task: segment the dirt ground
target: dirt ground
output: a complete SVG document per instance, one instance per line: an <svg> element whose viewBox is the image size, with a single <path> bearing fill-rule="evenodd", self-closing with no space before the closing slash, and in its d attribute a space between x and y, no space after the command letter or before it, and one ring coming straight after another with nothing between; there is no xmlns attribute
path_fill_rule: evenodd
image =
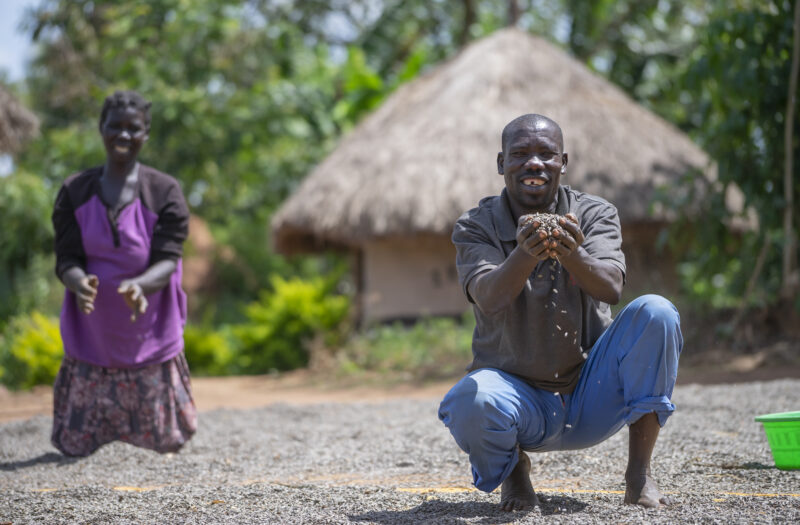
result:
<svg viewBox="0 0 800 525"><path fill-rule="evenodd" d="M300 370L276 375L219 377L192 377L192 385L195 399L200 412L224 408L243 409L278 404L300 405L328 402L379 402L395 399L424 399L441 398L456 381L458 377L420 384L395 378L367 377L333 381L323 373ZM780 362L768 355L748 354L732 358L724 356L709 356L680 365L678 384L712 384L735 383L786 378L800 378L800 363ZM11 392L0 385L0 422L25 419L38 415L50 415L52 411L52 389L48 386L39 386L29 391Z"/></svg>

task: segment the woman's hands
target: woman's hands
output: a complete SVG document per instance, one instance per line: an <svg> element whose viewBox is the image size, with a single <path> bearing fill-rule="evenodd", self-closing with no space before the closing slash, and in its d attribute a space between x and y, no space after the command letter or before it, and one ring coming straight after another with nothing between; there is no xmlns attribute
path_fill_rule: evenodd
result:
<svg viewBox="0 0 800 525"><path fill-rule="evenodd" d="M149 304L146 295L153 293L163 288L176 268L175 262L170 260L164 260L153 265L143 274L135 278L123 280L118 286L117 291L132 311L131 322L135 322L147 309ZM65 286L75 294L78 308L85 314L91 314L95 309L95 301L98 293L99 279L95 274L87 274L81 267L73 266L66 270L61 277Z"/></svg>
<svg viewBox="0 0 800 525"><path fill-rule="evenodd" d="M61 279L67 289L71 291L75 294L78 309L85 314L89 314L94 311L94 302L97 296L99 284L99 280L97 276L93 274L87 274L80 266L71 266L61 275Z"/></svg>
<svg viewBox="0 0 800 525"><path fill-rule="evenodd" d="M141 285L131 280L123 280L116 291L122 295L127 305L132 311L131 318L131 322L135 322L140 315L145 313L149 303L148 303Z"/></svg>
<svg viewBox="0 0 800 525"><path fill-rule="evenodd" d="M94 311L94 301L96 298L99 285L99 280L97 276L92 274L88 274L79 279L76 286L75 292L78 308L85 314L89 314Z"/></svg>

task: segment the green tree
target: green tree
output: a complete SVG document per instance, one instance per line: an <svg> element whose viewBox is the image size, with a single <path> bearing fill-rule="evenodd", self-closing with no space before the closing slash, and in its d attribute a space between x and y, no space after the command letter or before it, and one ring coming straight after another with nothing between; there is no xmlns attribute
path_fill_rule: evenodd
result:
<svg viewBox="0 0 800 525"><path fill-rule="evenodd" d="M46 305L58 291L54 284L52 248L53 237L50 225L50 214L52 207L52 194L41 178L19 171L9 176L0 178L0 215L2 222L3 233L0 237L0 333L9 318L14 314Z"/></svg>
<svg viewBox="0 0 800 525"><path fill-rule="evenodd" d="M798 140L800 121L787 115L793 46L793 7L791 1L766 1L714 2L708 22L695 47L682 64L680 77L666 93L670 100L665 106L671 119L690 133L717 162L721 185L709 188L711 192L705 203L705 219L697 236L680 238L689 248L687 260L696 285L708 291L714 287L712 281L729 293L742 294L748 281L753 281L760 293L759 300L768 304L777 302L784 278L781 261L784 253L796 258L796 248L785 243L787 230L784 219L789 200L784 189L784 175L788 156L797 166L800 159ZM731 235L723 225L731 221L731 214L724 205L724 188L733 182L744 191L747 206L756 210L760 224L758 230L741 235ZM800 181L795 176L790 185L790 196L796 202ZM798 229L797 213L791 215L789 230ZM787 148L785 141L787 128L793 130L793 138Z"/></svg>

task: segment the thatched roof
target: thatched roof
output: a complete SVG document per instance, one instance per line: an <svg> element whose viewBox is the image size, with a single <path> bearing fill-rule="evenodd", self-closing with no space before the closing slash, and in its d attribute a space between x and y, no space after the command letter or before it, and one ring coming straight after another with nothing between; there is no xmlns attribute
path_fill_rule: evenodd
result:
<svg viewBox="0 0 800 525"><path fill-rule="evenodd" d="M18 100L0 84L0 154L15 153L21 150L23 144L38 132L38 120L35 115L20 104Z"/></svg>
<svg viewBox="0 0 800 525"><path fill-rule="evenodd" d="M496 153L501 149L500 134L505 124L523 113L541 113L561 124L570 163L563 183L606 198L618 206L622 222L652 220L648 210L655 187L676 179L690 167L706 169L710 159L681 131L633 101L629 96L554 45L516 29L504 29L471 45L450 61L398 89L377 110L356 127L324 161L315 168L272 219L276 249L285 253L314 250L327 246L353 246L375 237L424 233L449 234L456 219L485 196L500 193L504 179L496 173Z"/></svg>

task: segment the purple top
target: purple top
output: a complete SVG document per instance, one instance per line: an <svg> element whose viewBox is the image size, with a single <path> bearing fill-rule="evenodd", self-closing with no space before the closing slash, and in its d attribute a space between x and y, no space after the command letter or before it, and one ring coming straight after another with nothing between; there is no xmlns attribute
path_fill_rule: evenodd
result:
<svg viewBox="0 0 800 525"><path fill-rule="evenodd" d="M103 168L93 168L69 177L61 188L54 207L53 222L56 233L56 271L59 277L69 268L77 265L100 279L94 311L87 316L78 309L74 293L66 290L61 315L61 334L66 354L76 359L104 367L123 368L136 368L167 361L183 351L183 329L186 318L186 297L181 287L182 268L181 263L182 244L188 233L188 210L177 180L145 165L140 165L136 197L120 211L116 218L111 217L100 195L99 179ZM131 322L131 311L120 294L116 291L121 281L141 274L151 265L163 259L176 260L177 268L164 288L148 296L149 308L135 322Z"/></svg>

